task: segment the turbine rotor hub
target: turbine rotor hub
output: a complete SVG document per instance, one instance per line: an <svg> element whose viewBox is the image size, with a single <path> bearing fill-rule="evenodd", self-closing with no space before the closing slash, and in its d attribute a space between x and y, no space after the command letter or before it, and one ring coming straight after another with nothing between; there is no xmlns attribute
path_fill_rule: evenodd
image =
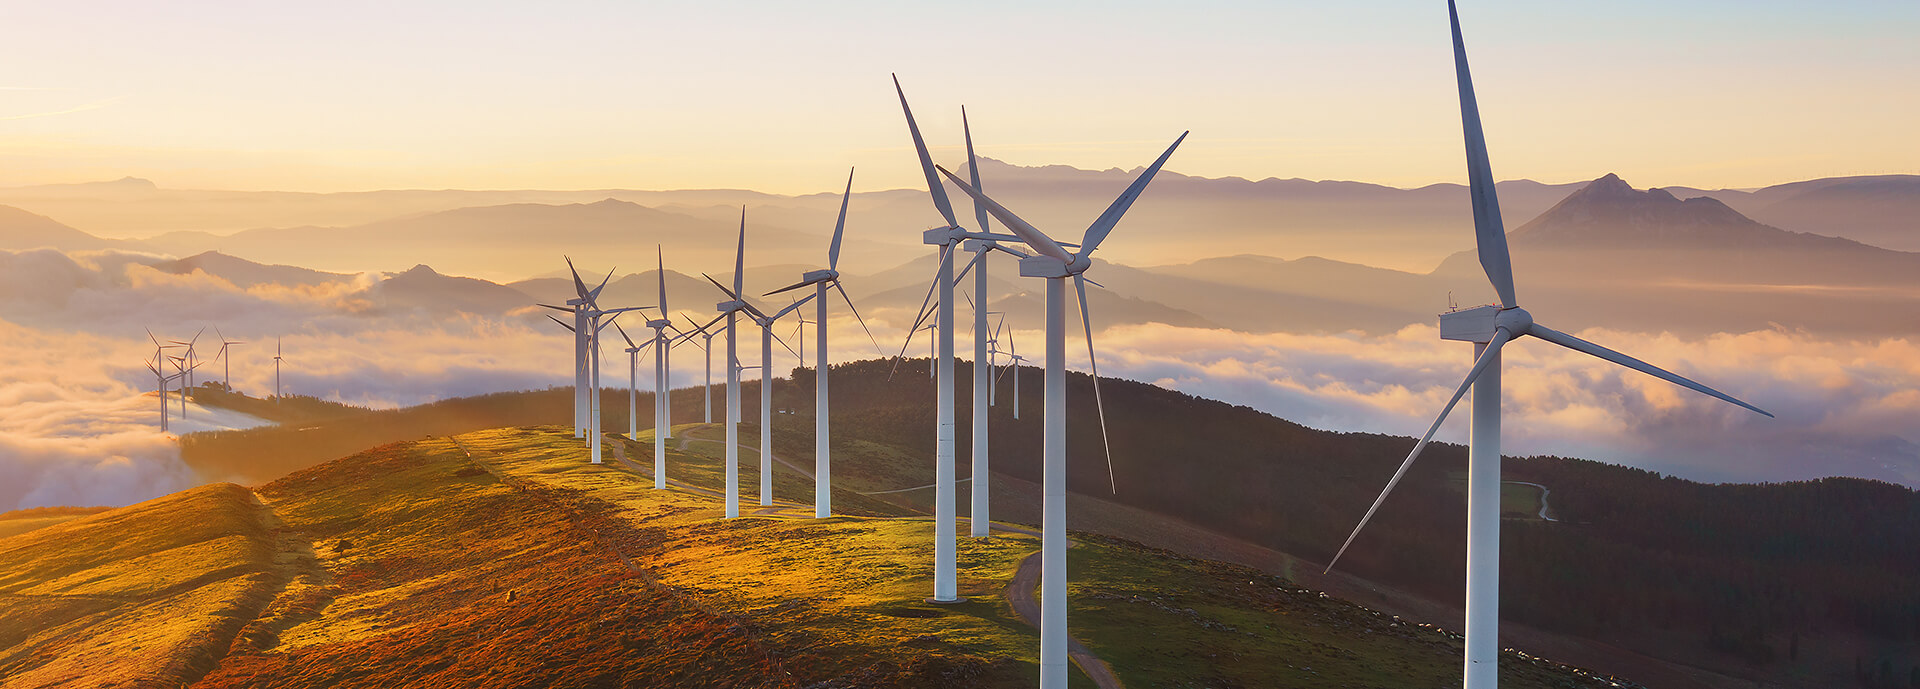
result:
<svg viewBox="0 0 1920 689"><path fill-rule="evenodd" d="M1517 338L1528 334L1534 321L1530 313L1520 307L1502 308L1495 317L1495 328L1506 330L1511 338Z"/></svg>

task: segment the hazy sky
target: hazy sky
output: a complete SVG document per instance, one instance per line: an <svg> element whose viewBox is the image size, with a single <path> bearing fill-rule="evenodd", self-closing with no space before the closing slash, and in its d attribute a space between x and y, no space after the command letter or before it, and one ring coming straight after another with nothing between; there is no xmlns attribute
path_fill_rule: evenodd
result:
<svg viewBox="0 0 1920 689"><path fill-rule="evenodd" d="M835 189L849 164L860 166L859 190L920 185L887 73L899 72L942 162L959 161L958 106L967 104L981 153L1020 164L1060 163L1090 168L1141 166L1184 129L1194 134L1168 168L1195 175L1362 180L1409 186L1464 178L1443 1L1346 3L1196 2L746 3L742 2L104 2L8 3L0 21L0 186L141 176L174 188L341 190L384 188L749 188L790 194ZM1916 171L1920 141L1911 119L1920 109L1920 4L1910 0L1825 3L1713 0L1588 3L1467 0L1461 8L1497 176L1567 182L1614 171L1648 186L1747 187L1831 175Z"/></svg>

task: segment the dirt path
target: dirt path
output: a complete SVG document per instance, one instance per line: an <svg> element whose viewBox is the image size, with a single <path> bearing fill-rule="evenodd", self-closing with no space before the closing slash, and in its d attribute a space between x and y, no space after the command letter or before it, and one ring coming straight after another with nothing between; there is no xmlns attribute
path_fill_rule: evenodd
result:
<svg viewBox="0 0 1920 689"><path fill-rule="evenodd" d="M1037 551L1022 559L1006 588L1006 596L1014 612L1024 622L1037 630L1041 613L1039 603L1035 595L1041 572L1041 552ZM1105 689L1119 689L1123 687L1108 665L1082 643L1069 637L1068 656L1096 685ZM994 524L991 528L1041 537L1038 530ZM1077 547L1077 543L1069 539L1068 548Z"/></svg>
<svg viewBox="0 0 1920 689"><path fill-rule="evenodd" d="M1542 484L1522 481L1506 481L1506 483L1512 483L1539 488L1541 492L1540 499L1540 509L1538 513L1538 517L1543 520L1551 522L1557 522L1558 520L1549 514L1550 510L1547 498L1551 490Z"/></svg>

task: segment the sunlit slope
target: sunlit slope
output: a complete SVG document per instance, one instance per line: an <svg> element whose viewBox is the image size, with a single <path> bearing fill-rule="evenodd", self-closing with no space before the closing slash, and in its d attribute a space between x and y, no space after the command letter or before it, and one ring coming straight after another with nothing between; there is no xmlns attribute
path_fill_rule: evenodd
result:
<svg viewBox="0 0 1920 689"><path fill-rule="evenodd" d="M283 582L281 563L292 558L274 540L271 515L245 488L217 483L0 540L0 684L9 687L82 686L177 686L211 669L243 624L252 619Z"/></svg>
<svg viewBox="0 0 1920 689"><path fill-rule="evenodd" d="M672 490L652 490L651 436L609 442L609 463L594 467L567 428L550 426L498 429L387 445L288 476L253 492L227 485L211 486L0 541L6 686L46 686L77 678L113 678L128 685L326 687L460 686L1025 687L1036 677L1037 636L1014 612L1006 589L1038 538L1013 531L960 544L960 606L929 605L932 523L904 508L841 489L835 499L861 516L809 519L810 480L785 466L776 470L776 506L761 509L752 461L742 473L746 518L722 520L720 446L691 439L668 455ZM1072 551L1074 630L1128 687L1197 683L1212 686L1443 686L1457 674L1458 642L1442 633L1404 624L1239 567L1192 560L1118 541L1083 537ZM1576 672L1513 656L1507 682L1515 686L1604 686ZM921 461L895 453L868 456L853 451L846 467Z"/></svg>

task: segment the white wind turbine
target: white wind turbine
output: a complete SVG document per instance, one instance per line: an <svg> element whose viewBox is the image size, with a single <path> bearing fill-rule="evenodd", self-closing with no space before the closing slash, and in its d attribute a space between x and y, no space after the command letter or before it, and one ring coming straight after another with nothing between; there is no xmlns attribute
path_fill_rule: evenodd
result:
<svg viewBox="0 0 1920 689"><path fill-rule="evenodd" d="M148 328L147 333L156 346L156 350L153 360L147 367L156 375L157 389L159 395L161 416L160 421L160 431L165 432L169 427L169 417L168 382L177 376L164 374L163 368L172 358L165 356L165 350L180 346L175 344L164 344L157 339Z"/></svg>
<svg viewBox="0 0 1920 689"><path fill-rule="evenodd" d="M762 295L769 296L811 285L816 288L812 298L816 308L816 356L815 379L816 404L815 411L815 517L820 518L831 516L831 479L828 369L830 365L826 324L829 286L839 291L848 307L872 340L872 335L841 284L837 265L844 229L853 174L851 168L836 226L829 249L827 269L805 273L800 282ZM800 338L801 358L804 364L804 338Z"/></svg>
<svg viewBox="0 0 1920 689"><path fill-rule="evenodd" d="M703 411L703 423L712 423L712 399L713 383L711 378L712 338L719 333L711 329L724 315L718 316L704 325L698 324L683 313L684 317L692 328L681 335L683 339L691 340L692 336L698 334L704 339L700 346L705 356L705 377Z"/></svg>
<svg viewBox="0 0 1920 689"><path fill-rule="evenodd" d="M772 344L778 339L773 329L778 319L806 304L814 295L804 297L772 315L768 315L740 297L738 292L730 290L714 281L715 285L741 304L740 308L761 328L760 387L760 484L759 505L772 506L772 478L773 470L771 434L772 418L771 394L774 376L772 364ZM781 340L781 345L793 353L792 349ZM736 288L741 284L736 274Z"/></svg>
<svg viewBox="0 0 1920 689"><path fill-rule="evenodd" d="M1006 365L991 364L993 368L997 369L990 394L991 403L997 404L997 387L1000 377L1011 371L1013 376L1013 403L1012 415L1015 420L1019 419L1020 400L1019 391L1019 367L1026 359L1018 354L1012 329L1004 329L1005 314L1002 313L1001 322L996 326L991 344L990 354L995 356L1003 354L1009 356L1011 362ZM1003 330L1007 340L1007 350L999 350L999 339Z"/></svg>
<svg viewBox="0 0 1920 689"><path fill-rule="evenodd" d="M629 439L637 441L637 376L639 357L647 348L638 345L624 332L624 328L615 324L616 330L629 345L624 351L629 354L630 370L629 395L629 418L630 424ZM656 422L658 417L656 413Z"/></svg>
<svg viewBox="0 0 1920 689"><path fill-rule="evenodd" d="M186 419L188 395L193 384L192 373L198 366L197 352L195 348L198 337L204 333L204 326L188 341L169 340L174 344L185 347L185 351L181 357L175 358L176 369L182 382L179 392L180 414L183 420Z"/></svg>
<svg viewBox="0 0 1920 689"><path fill-rule="evenodd" d="M229 392L233 392L230 380L230 346L245 344L241 341L228 341L216 326L216 335L221 339L221 346L215 358L223 361L223 383Z"/></svg>
<svg viewBox="0 0 1920 689"><path fill-rule="evenodd" d="M281 377L280 373L281 363L283 359L282 350L281 337L276 336L276 352L273 358L275 369L275 390L274 397L276 404L280 402L282 397L281 388Z"/></svg>
<svg viewBox="0 0 1920 689"><path fill-rule="evenodd" d="M1106 430L1083 273L1091 266L1090 254L1097 248L1184 139L1185 132L1133 182L1086 231L1077 253L1069 254L1063 246L943 168L939 171L1017 234L1038 255L1020 260L1021 276L1047 278L1045 347L1046 377L1043 442L1043 526L1041 604L1041 689L1065 689L1068 678L1068 658L1066 616L1066 469L1065 315L1065 278L1073 278L1086 337L1104 444ZM1111 455L1108 447L1108 465L1111 483Z"/></svg>
<svg viewBox="0 0 1920 689"><path fill-rule="evenodd" d="M603 464L603 451L600 370L600 332L622 313L651 307L645 306L602 309L597 305L597 297L610 280L615 271L611 269L600 285L590 290L586 288L569 258L567 260L578 297L567 304L575 306L576 322L584 326L575 330L577 340L584 339L586 347L585 360L588 369L584 376L589 390L584 406L587 416L585 425L590 447L590 461L594 464ZM557 307L541 304L549 309Z"/></svg>
<svg viewBox="0 0 1920 689"><path fill-rule="evenodd" d="M957 585L955 479L955 454L954 307L954 250L969 240L985 240L984 245L967 247L979 253L967 268L971 269L991 250L1001 250L1025 258L1026 254L999 245L995 240L1021 238L970 230L960 227L896 76L894 83L934 205L947 225L923 231L923 243L940 247L939 268L926 300L931 301L937 292L939 299L935 305L936 353L930 366L930 373L936 380L937 430L936 434L935 567L933 603L958 602ZM909 341L920 324L918 318L909 332ZM984 461L984 455L976 455L976 466ZM970 168L973 159L969 143Z"/></svg>
<svg viewBox="0 0 1920 689"><path fill-rule="evenodd" d="M654 329L655 382L654 405L654 459L655 489L667 489L666 470L666 440L671 437L671 415L670 352L672 345L666 333L669 328L678 332L668 316L667 296L665 287L663 249L657 244L658 306L661 318L649 320L647 325Z"/></svg>
<svg viewBox="0 0 1920 689"><path fill-rule="evenodd" d="M723 364L727 371L727 406L725 430L725 518L740 517L738 462L739 451L738 438L738 425L741 419L736 321L738 313L747 306L738 296L743 288L743 268L745 225L745 207L743 206L736 251L736 260L732 278L734 290L721 289L729 295L731 300L715 304L719 315L715 320L724 319L727 344L726 358ZM718 282L703 274L711 282L718 286Z"/></svg>
<svg viewBox="0 0 1920 689"><path fill-rule="evenodd" d="M1530 313L1516 305L1511 261L1454 2L1448 3L1466 150L1478 257L1501 303L1440 315L1441 339L1475 343L1474 366L1420 441L1416 444L1329 565L1328 570L1349 547L1470 387L1473 392L1469 456L1464 688L1491 689L1497 686L1499 565L1501 382L1500 350L1509 342L1528 335L1642 372L1771 417L1769 413L1720 392L1634 358L1534 322Z"/></svg>
<svg viewBox="0 0 1920 689"><path fill-rule="evenodd" d="M575 438L585 438L588 425L588 416L597 406L589 399L588 387L593 383L590 371L594 370L590 348L594 332L598 329L588 327L595 309L597 297L610 279L614 271L610 271L602 283L590 290L586 288L570 258L565 256L576 291L576 297L565 302L566 307L541 303L537 306L570 313L574 317L572 325L553 319L574 334L574 408L573 429Z"/></svg>

